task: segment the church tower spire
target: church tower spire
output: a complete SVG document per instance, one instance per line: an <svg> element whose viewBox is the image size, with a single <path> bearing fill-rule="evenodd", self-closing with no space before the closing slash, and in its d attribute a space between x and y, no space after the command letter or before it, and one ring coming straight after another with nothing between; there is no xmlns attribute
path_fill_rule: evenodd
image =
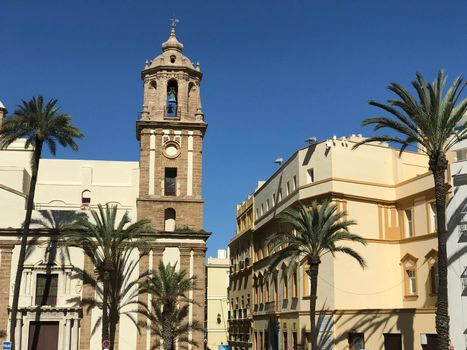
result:
<svg viewBox="0 0 467 350"><path fill-rule="evenodd" d="M173 231L182 227L200 231L203 227L203 202L201 189L202 179L202 142L207 127L201 105L200 86L202 75L199 65L195 66L183 53L183 45L176 37L176 20L172 20L171 31L168 40L162 44L162 53L146 64L142 72L142 79L144 83L144 102L140 120L137 123L137 137L141 144L140 165L140 184L138 204L138 218L149 218L158 231Z"/></svg>

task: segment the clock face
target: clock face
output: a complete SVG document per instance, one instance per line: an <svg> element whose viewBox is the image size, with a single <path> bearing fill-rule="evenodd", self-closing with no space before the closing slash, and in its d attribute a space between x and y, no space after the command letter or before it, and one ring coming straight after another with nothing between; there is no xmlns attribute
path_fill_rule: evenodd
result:
<svg viewBox="0 0 467 350"><path fill-rule="evenodd" d="M164 152L165 156L168 158L175 158L180 154L180 150L178 144L174 142L169 142L165 145Z"/></svg>

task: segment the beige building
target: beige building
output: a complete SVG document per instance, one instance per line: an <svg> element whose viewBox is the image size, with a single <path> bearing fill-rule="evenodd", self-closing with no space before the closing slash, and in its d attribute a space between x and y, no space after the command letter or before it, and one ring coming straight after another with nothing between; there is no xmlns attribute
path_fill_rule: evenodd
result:
<svg viewBox="0 0 467 350"><path fill-rule="evenodd" d="M213 350L218 350L219 345L228 345L227 329L228 321L228 294L227 294L229 282L229 255L226 249L218 250L217 258L209 257L207 260L206 270L207 282L206 301L207 311L207 322L206 326L207 338L207 348Z"/></svg>
<svg viewBox="0 0 467 350"><path fill-rule="evenodd" d="M205 300L205 261L206 241L210 234L203 230L202 163L202 142L207 125L202 112L199 90L202 73L183 53L183 46L177 39L173 25L170 37L162 46L162 53L146 65L142 72L144 98L142 116L136 123L136 134L141 150L139 162L45 159L41 160L36 193L34 217L39 219L43 210L58 215L66 211L79 211L88 212L99 204L116 204L121 214L128 211L132 219L150 219L156 232L151 234L152 241L149 253L140 260L138 269L133 272L134 279L141 272L156 269L160 261L174 263L198 278L198 288L189 295L199 303L190 308L189 319L204 324ZM94 267L79 249L56 249L54 231L36 225L32 231L22 282L18 315L21 325L17 330L17 350L30 349L39 332L39 341L34 350L85 350L101 348L101 333L98 321L100 314L98 309L89 310L71 300L93 296L95 291L78 277L75 267L92 272ZM8 332L8 313L19 254L19 233L25 214L25 206L30 180L30 162L32 149L24 149L24 140L19 140L7 149L0 151L0 292L0 330ZM157 339L143 328L140 333L130 319L122 317L117 340L118 348L144 350L152 348ZM193 332L187 336L203 347L204 332ZM44 281L51 281L51 292L44 302L43 287ZM152 296L142 294L140 301L148 302ZM0 118L7 109L0 103ZM132 314L140 321L145 321L142 317ZM0 341L9 339L7 333ZM134 251L134 260L139 253ZM41 343L42 339L47 339L47 343Z"/></svg>
<svg viewBox="0 0 467 350"><path fill-rule="evenodd" d="M427 158L420 153L406 152L399 158L399 152L385 144L367 144L354 151L351 147L363 138L353 134L350 138L333 138L304 147L296 152L242 204L237 207L237 233L230 243L232 271L229 290L231 301L229 341L234 350L299 349L307 349L310 329L309 316L309 280L306 273L308 265L301 263L293 272L285 264L270 272L268 248L265 244L267 237L278 230L288 228L278 224L275 219L278 213L300 201L307 204L316 199L331 198L340 210L346 210L349 218L358 221L351 231L367 239L367 247L354 246L366 260L369 267L364 270L352 259L343 255L324 257L320 266L317 307L320 312L319 338L323 349L433 349L435 345L435 308L437 289L437 241L433 208L434 194L432 175L427 168ZM252 299L250 303L236 302L242 300ZM251 211L250 220L245 214Z"/></svg>

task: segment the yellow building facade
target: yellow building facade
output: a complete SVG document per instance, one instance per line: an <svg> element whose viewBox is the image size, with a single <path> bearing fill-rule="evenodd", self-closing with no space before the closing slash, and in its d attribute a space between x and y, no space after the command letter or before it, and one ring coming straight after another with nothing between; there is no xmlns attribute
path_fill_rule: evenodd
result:
<svg viewBox="0 0 467 350"><path fill-rule="evenodd" d="M286 228L275 221L277 214L300 201L305 204L328 197L358 223L350 230L368 241L367 247L353 246L366 260L368 267L363 269L349 257L342 255L324 257L320 266L318 282L319 337L321 349L384 349L388 350L407 349L431 349L436 345L435 326L435 310L437 290L437 256L436 217L433 210L434 194L432 175L428 170L426 156L416 152L406 152L399 158L399 152L385 144L369 144L352 151L354 144L364 139L359 134L340 138L334 137L298 150L237 209L237 233L230 243L232 271L229 298L234 298L251 296L249 327L248 331L237 326L240 304L231 302L230 343L235 350L252 349L258 350L275 349L308 349L310 328L309 313L309 282L306 264L302 263L294 271L284 264L272 272L269 266L270 256L265 242L273 233ZM244 207L249 200L253 219L249 227L242 226ZM248 267L245 262L245 251L252 253Z"/></svg>
<svg viewBox="0 0 467 350"><path fill-rule="evenodd" d="M213 350L217 350L219 346L227 345L228 339L227 331L228 319L228 297L227 293L229 281L229 265L228 250L222 249L218 251L217 257L209 257L207 260L206 270L207 282L207 288L206 293L207 299L206 303L207 307L207 322L206 326L207 336L207 349Z"/></svg>

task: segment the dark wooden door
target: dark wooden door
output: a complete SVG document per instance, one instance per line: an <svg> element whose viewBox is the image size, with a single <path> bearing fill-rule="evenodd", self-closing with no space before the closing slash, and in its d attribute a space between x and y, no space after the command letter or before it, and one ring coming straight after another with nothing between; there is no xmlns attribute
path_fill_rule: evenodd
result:
<svg viewBox="0 0 467 350"><path fill-rule="evenodd" d="M387 334L384 334L384 349L387 350L402 350L402 341L401 334L391 333Z"/></svg>
<svg viewBox="0 0 467 350"><path fill-rule="evenodd" d="M58 342L59 326L59 322L30 322L29 333L28 350L58 350Z"/></svg>

